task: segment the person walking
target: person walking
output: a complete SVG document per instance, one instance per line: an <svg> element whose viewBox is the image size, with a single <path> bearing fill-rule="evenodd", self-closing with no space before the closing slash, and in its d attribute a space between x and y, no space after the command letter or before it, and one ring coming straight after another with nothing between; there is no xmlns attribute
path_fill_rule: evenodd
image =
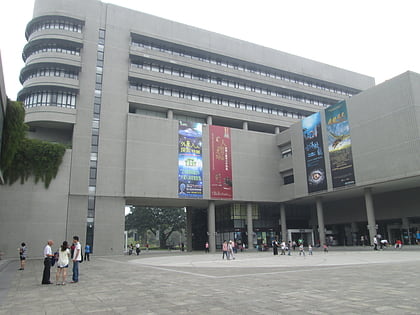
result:
<svg viewBox="0 0 420 315"><path fill-rule="evenodd" d="M225 239L222 245L222 250L223 254L222 255L222 259L224 259L225 258L225 254L227 259L229 259L228 250L228 245L226 240Z"/></svg>
<svg viewBox="0 0 420 315"><path fill-rule="evenodd" d="M79 280L79 264L82 259L81 254L81 245L79 241L79 237L77 236L73 236L73 243L75 246L73 257L72 259L73 263L73 272L72 279L71 283L77 283Z"/></svg>
<svg viewBox="0 0 420 315"><path fill-rule="evenodd" d="M25 243L23 242L22 241L21 246L19 249L20 263L20 269L18 270L24 270L26 262L27 252L27 248Z"/></svg>
<svg viewBox="0 0 420 315"><path fill-rule="evenodd" d="M374 246L374 250L378 250L378 239L376 235L375 235L373 239Z"/></svg>
<svg viewBox="0 0 420 315"><path fill-rule="evenodd" d="M209 253L209 244L207 241L205 244L205 253Z"/></svg>
<svg viewBox="0 0 420 315"><path fill-rule="evenodd" d="M139 255L141 251L140 246L141 245L137 242L135 246L136 247L136 251L137 257Z"/></svg>
<svg viewBox="0 0 420 315"><path fill-rule="evenodd" d="M235 258L234 253L234 249L232 240L230 240L228 244L228 260L232 259L234 260Z"/></svg>
<svg viewBox="0 0 420 315"><path fill-rule="evenodd" d="M84 259L86 261L90 261L90 258L91 248L89 244L86 244L85 248Z"/></svg>
<svg viewBox="0 0 420 315"><path fill-rule="evenodd" d="M313 249L311 244L309 244L308 247L308 254L312 256L313 254Z"/></svg>
<svg viewBox="0 0 420 315"><path fill-rule="evenodd" d="M278 255L278 248L279 246L277 238L275 239L274 239L272 243L273 251L273 255Z"/></svg>
<svg viewBox="0 0 420 315"><path fill-rule="evenodd" d="M280 245L281 251L281 255L285 255L286 245L285 241L282 241Z"/></svg>
<svg viewBox="0 0 420 315"><path fill-rule="evenodd" d="M68 243L67 241L63 241L63 242L58 253L57 269L56 276L56 285L65 285L66 281L68 267L71 253L68 247ZM60 276L61 278L61 283L60 280Z"/></svg>
<svg viewBox="0 0 420 315"><path fill-rule="evenodd" d="M50 270L51 268L53 255L51 247L54 243L52 240L47 240L47 244L44 248L43 257L44 255L44 267L42 280L42 284L53 284L50 280Z"/></svg>
<svg viewBox="0 0 420 315"><path fill-rule="evenodd" d="M305 253L303 243L300 243L299 248L299 255L300 257L303 253L303 256L305 256Z"/></svg>

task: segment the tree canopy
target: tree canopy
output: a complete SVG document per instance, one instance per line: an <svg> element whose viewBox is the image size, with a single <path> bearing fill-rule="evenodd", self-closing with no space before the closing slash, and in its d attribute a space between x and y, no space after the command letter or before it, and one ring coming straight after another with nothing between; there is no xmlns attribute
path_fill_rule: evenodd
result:
<svg viewBox="0 0 420 315"><path fill-rule="evenodd" d="M166 243L171 234L176 231L180 231L186 227L186 214L184 208L167 208L145 207L131 207L131 213L126 216L125 225L126 230L137 230L138 234L143 234L148 231L151 231L156 237L158 232L159 234L160 247L165 249Z"/></svg>

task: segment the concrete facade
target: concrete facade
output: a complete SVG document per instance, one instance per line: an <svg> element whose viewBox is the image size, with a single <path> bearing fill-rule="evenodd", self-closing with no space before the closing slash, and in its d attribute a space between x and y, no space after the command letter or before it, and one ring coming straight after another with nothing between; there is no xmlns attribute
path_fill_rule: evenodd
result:
<svg viewBox="0 0 420 315"><path fill-rule="evenodd" d="M26 33L28 42L23 51L26 64L21 73L23 87L18 97L26 106L26 121L30 127L29 136L70 145L59 173L48 190L29 182L0 188L1 206L0 249L11 256L20 242L27 241L34 257L39 255L46 240L52 238L59 241L79 234L82 243L93 242L95 255L119 254L123 253L124 205L202 208L215 208L217 220L218 207L228 204L269 205L276 207L278 217L282 203L289 213L293 207L306 207L311 215L307 219L314 228L318 225L315 206L317 198L321 198L325 224L343 224L366 221L363 199L364 188L371 187L376 207L375 195L390 192L409 195L404 211L406 217L416 217L415 194L410 193L417 183L419 127L418 122L419 76L411 72L375 87L373 78L310 60L95 0L81 1L36 0L33 20L29 22ZM336 103L346 99L352 138L356 185L345 189L333 189L330 184L327 191L309 195L307 190L301 119ZM203 124L202 152L203 160L203 199L178 198L178 120L199 122ZM232 135L233 200L214 200L210 197L209 125L230 126ZM376 212L377 218L399 218L392 209L385 207ZM212 250L218 228L210 225ZM291 175L295 178L291 184L284 184L284 178ZM28 229L23 232L20 222L24 218ZM39 222L35 230L30 222ZM283 158L288 149L293 154ZM336 202L341 210L338 216ZM327 178L331 177L327 166Z"/></svg>

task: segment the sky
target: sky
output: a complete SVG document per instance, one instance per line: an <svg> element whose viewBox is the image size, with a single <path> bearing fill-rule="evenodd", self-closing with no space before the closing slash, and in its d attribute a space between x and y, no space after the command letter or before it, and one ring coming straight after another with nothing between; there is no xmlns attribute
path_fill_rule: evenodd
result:
<svg viewBox="0 0 420 315"><path fill-rule="evenodd" d="M104 1L222 34L345 69L374 77L378 84L408 70L420 73L420 19L418 15L420 7L420 1L416 0L292 0L206 0L111 0ZM24 65L21 56L26 40L24 36L26 25L32 18L34 0L21 0L7 1L1 0L0 5L0 45L7 96L14 100L21 87L18 79L20 71Z"/></svg>

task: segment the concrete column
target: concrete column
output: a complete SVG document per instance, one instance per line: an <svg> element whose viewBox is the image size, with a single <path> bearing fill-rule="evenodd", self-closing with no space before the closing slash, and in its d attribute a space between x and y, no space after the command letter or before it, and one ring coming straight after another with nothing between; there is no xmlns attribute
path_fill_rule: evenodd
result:
<svg viewBox="0 0 420 315"><path fill-rule="evenodd" d="M248 123L249 122L245 121L243 123L243 130L248 130Z"/></svg>
<svg viewBox="0 0 420 315"><path fill-rule="evenodd" d="M215 253L216 251L215 227L215 202L210 200L209 205L207 210L208 218L208 235L209 249L210 253Z"/></svg>
<svg viewBox="0 0 420 315"><path fill-rule="evenodd" d="M402 229L407 231L408 235L408 244L411 244L411 234L409 228L409 219L407 217L403 217L402 220ZM404 242L404 238L402 241Z"/></svg>
<svg viewBox="0 0 420 315"><path fill-rule="evenodd" d="M191 252L192 250L192 211L193 211L191 207L187 207L186 210L186 243L187 251Z"/></svg>
<svg viewBox="0 0 420 315"><path fill-rule="evenodd" d="M207 123L208 125L212 125L212 116L207 116Z"/></svg>
<svg viewBox="0 0 420 315"><path fill-rule="evenodd" d="M275 134L279 134L280 132L280 127L276 126L278 127L275 127Z"/></svg>
<svg viewBox="0 0 420 315"><path fill-rule="evenodd" d="M319 235L320 245L322 246L326 243L325 234L325 226L324 222L323 209L322 202L320 198L317 198L316 201L317 216L318 222Z"/></svg>
<svg viewBox="0 0 420 315"><path fill-rule="evenodd" d="M288 242L287 228L286 221L286 212L284 203L281 203L280 206L280 216L281 232L282 236L280 240L281 241Z"/></svg>
<svg viewBox="0 0 420 315"><path fill-rule="evenodd" d="M252 205L251 203L247 203L247 225L248 243L248 249L253 249L253 226L252 209Z"/></svg>
<svg viewBox="0 0 420 315"><path fill-rule="evenodd" d="M173 110L169 109L167 112L167 119L171 119L172 121L173 117Z"/></svg>
<svg viewBox="0 0 420 315"><path fill-rule="evenodd" d="M368 228L370 240L370 244L373 244L373 240L375 236L377 233L377 229L374 211L373 200L371 190L371 188L366 188L364 191L365 202L366 206L368 224Z"/></svg>

